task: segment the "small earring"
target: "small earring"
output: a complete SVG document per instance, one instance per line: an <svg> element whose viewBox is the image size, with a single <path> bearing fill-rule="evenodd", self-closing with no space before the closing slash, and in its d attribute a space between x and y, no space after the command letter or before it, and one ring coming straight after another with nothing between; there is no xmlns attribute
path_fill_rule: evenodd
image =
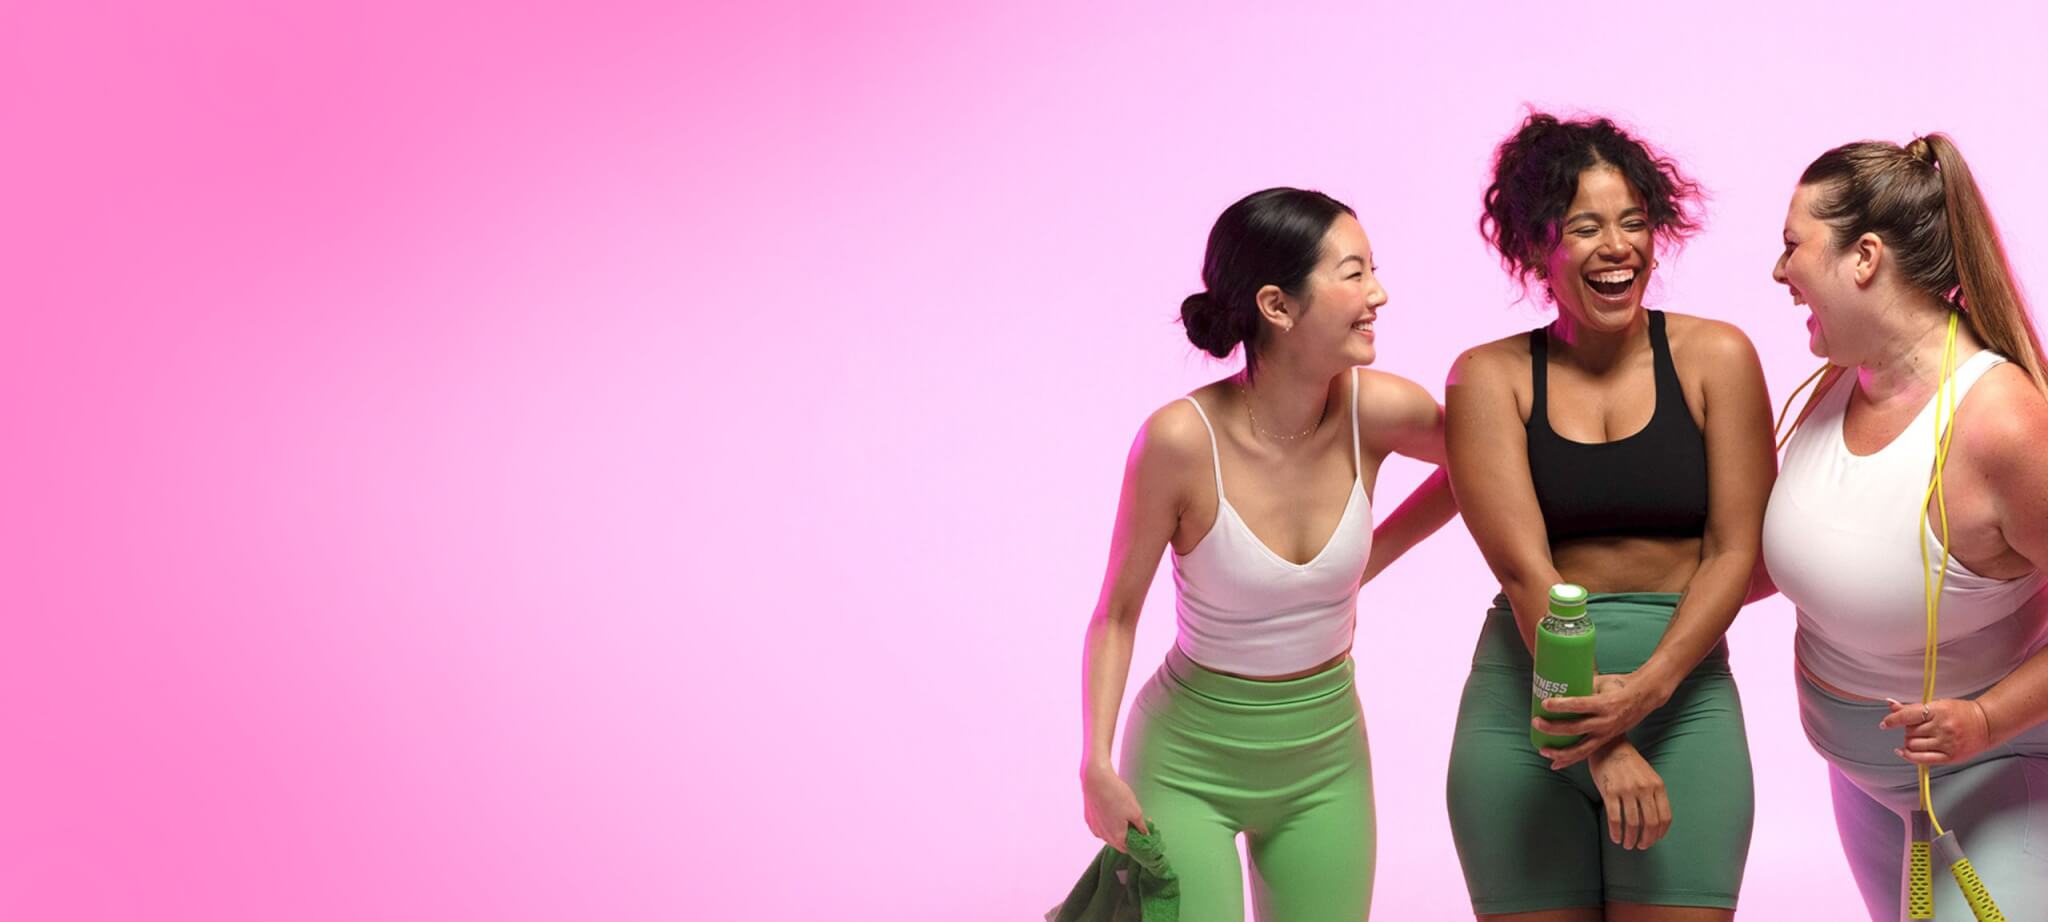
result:
<svg viewBox="0 0 2048 922"><path fill-rule="evenodd" d="M1660 265L1659 261L1653 259L1651 266L1653 270L1659 267Z"/></svg>

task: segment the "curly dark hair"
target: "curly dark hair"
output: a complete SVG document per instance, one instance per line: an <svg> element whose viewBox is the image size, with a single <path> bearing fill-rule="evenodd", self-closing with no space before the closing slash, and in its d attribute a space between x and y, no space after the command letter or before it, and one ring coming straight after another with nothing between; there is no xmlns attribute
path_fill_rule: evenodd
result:
<svg viewBox="0 0 2048 922"><path fill-rule="evenodd" d="M1642 199L1656 242L1677 246L1699 229L1702 189L1681 173L1675 161L1627 133L1606 117L1561 121L1548 113L1532 112L1513 135L1496 149L1492 182L1485 191L1479 230L1500 255L1504 267L1525 286L1539 274L1546 257L1558 240L1559 224L1577 191L1580 173L1601 165L1615 167Z"/></svg>

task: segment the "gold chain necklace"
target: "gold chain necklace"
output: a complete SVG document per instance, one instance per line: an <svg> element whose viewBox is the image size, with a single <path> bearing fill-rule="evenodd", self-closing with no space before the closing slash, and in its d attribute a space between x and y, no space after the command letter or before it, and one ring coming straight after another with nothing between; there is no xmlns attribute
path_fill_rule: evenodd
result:
<svg viewBox="0 0 2048 922"><path fill-rule="evenodd" d="M1313 435L1319 428L1321 420L1327 413L1329 399L1327 394L1322 410L1308 428L1299 433L1291 435L1276 433L1264 429L1258 424L1247 389L1241 383L1238 388L1247 411L1248 419L1255 435L1263 434L1272 439L1287 441L1294 441Z"/></svg>

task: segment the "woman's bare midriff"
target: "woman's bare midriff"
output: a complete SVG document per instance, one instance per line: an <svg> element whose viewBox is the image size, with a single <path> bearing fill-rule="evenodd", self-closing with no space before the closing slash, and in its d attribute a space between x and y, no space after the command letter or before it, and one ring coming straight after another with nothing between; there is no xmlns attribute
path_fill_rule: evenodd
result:
<svg viewBox="0 0 2048 922"><path fill-rule="evenodd" d="M1280 675L1264 676L1245 675L1214 669L1205 665L1203 668L1216 673L1234 678L1263 682L1277 682L1303 678L1323 672L1343 662L1349 655L1348 647L1345 651L1317 666L1304 670Z"/></svg>
<svg viewBox="0 0 2048 922"><path fill-rule="evenodd" d="M1565 581L1579 585L1593 593L1638 592L1682 592L1699 567L1702 539L1695 537L1602 537L1571 540L1551 545L1551 555L1554 566Z"/></svg>

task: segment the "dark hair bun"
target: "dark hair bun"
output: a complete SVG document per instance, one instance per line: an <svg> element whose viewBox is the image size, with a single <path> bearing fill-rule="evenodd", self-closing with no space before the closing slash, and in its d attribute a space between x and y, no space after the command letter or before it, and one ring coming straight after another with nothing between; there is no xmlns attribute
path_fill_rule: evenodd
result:
<svg viewBox="0 0 2048 922"><path fill-rule="evenodd" d="M1181 318L1190 341L1198 348L1217 358L1227 358L1243 338L1242 333L1236 330L1228 311L1205 291L1188 296L1181 304Z"/></svg>
<svg viewBox="0 0 2048 922"><path fill-rule="evenodd" d="M1202 272L1203 291L1184 299L1180 313L1190 342L1216 358L1226 358L1242 343L1246 351L1246 374L1256 373L1260 334L1264 321L1254 301L1258 292L1269 284L1300 297L1322 253L1322 238L1339 215L1354 214L1349 207L1319 192L1278 186L1254 193L1229 206L1218 218L1210 231Z"/></svg>

